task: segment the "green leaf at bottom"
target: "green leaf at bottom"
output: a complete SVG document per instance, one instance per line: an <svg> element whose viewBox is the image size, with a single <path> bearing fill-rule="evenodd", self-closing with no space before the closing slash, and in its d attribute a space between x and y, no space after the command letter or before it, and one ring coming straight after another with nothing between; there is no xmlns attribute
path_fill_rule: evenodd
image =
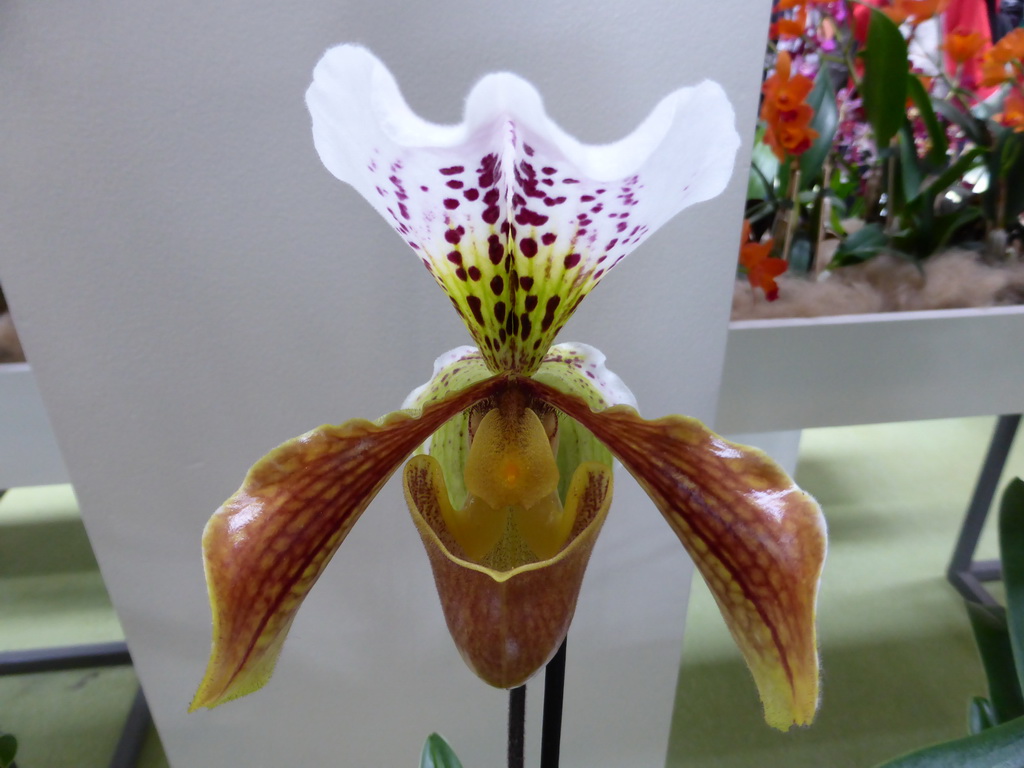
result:
<svg viewBox="0 0 1024 768"><path fill-rule="evenodd" d="M0 733L0 768L8 768L13 762L16 755L18 746L16 738L12 734Z"/></svg>
<svg viewBox="0 0 1024 768"><path fill-rule="evenodd" d="M433 733L427 739L424 745L420 761L420 768L463 768L461 763L450 746L444 738L437 733Z"/></svg>
<svg viewBox="0 0 1024 768"><path fill-rule="evenodd" d="M948 742L917 751L883 764L877 768L1024 768L1024 718L1019 718L1008 723L988 729L979 734Z"/></svg>

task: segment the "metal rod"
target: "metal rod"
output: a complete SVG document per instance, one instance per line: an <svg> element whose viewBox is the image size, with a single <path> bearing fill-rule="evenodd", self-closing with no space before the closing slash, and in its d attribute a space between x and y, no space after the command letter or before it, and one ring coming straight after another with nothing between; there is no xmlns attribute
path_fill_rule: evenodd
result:
<svg viewBox="0 0 1024 768"><path fill-rule="evenodd" d="M540 768L558 768L560 755L560 743L563 707L566 653L567 640L564 640L553 659L548 663L545 673L545 682L543 711Z"/></svg>
<svg viewBox="0 0 1024 768"><path fill-rule="evenodd" d="M992 567L991 563L974 563L974 556L982 531L998 489L998 484L1021 420L1021 414L999 416L969 505L967 509L947 572L948 579L966 599L989 604L996 602L980 582L998 578L998 570Z"/></svg>
<svg viewBox="0 0 1024 768"><path fill-rule="evenodd" d="M508 768L524 768L526 684L509 690L508 744L507 749L507 762Z"/></svg>
<svg viewBox="0 0 1024 768"><path fill-rule="evenodd" d="M133 768L137 765L143 749L147 732L151 723L151 718L148 706L141 687L139 687L124 725L122 733L110 763L110 768Z"/></svg>
<svg viewBox="0 0 1024 768"><path fill-rule="evenodd" d="M98 644L13 651L0 653L0 676L110 666L131 665L131 658L124 641Z"/></svg>

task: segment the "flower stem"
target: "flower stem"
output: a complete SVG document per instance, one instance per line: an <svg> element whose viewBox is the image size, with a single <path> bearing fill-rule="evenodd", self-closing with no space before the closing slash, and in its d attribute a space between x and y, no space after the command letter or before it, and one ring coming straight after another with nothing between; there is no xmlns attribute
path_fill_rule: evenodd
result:
<svg viewBox="0 0 1024 768"><path fill-rule="evenodd" d="M508 768L524 768L525 724L526 684L509 690L508 742L507 747L507 762Z"/></svg>
<svg viewBox="0 0 1024 768"><path fill-rule="evenodd" d="M558 768L560 753L560 743L564 690L566 650L566 640L563 640L559 650L546 667L542 729L540 768Z"/></svg>

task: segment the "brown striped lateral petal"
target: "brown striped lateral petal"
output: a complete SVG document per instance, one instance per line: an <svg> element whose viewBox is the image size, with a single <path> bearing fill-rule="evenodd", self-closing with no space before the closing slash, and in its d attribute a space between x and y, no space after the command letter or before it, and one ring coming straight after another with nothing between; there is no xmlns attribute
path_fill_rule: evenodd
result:
<svg viewBox="0 0 1024 768"><path fill-rule="evenodd" d="M279 446L253 465L240 489L210 518L203 535L204 560L213 621L213 645L207 670L189 710L212 707L257 690L269 679L289 628L302 601L364 509L403 460L446 421L488 395L504 383L498 376L467 388L423 409L418 416L403 412L391 413L377 423L356 419L337 426L323 426Z"/></svg>
<svg viewBox="0 0 1024 768"><path fill-rule="evenodd" d="M440 465L433 457L420 455L410 460L404 472L405 497L428 554L445 618L454 642L469 667L484 681L500 689L520 686L553 657L569 630L587 563L611 502L612 468L596 462L586 462L575 471L565 505L577 505L576 520L565 547L553 557L499 572L468 560L444 524L441 508L448 498Z"/></svg>
<svg viewBox="0 0 1024 768"><path fill-rule="evenodd" d="M625 405L594 413L584 401L531 380L527 384L539 397L583 424L613 452L651 497L694 560L713 593L725 619L756 680L768 725L781 729L812 722L818 703L818 659L815 632L815 603L826 548L825 521L815 500L796 486L786 473L760 450L727 442L693 419L675 415L647 422Z"/></svg>

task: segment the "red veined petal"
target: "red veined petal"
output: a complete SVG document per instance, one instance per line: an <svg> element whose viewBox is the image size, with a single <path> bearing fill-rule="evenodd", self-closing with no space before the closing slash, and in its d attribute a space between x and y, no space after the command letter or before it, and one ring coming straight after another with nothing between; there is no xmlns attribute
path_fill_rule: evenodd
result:
<svg viewBox="0 0 1024 768"><path fill-rule="evenodd" d="M804 492L763 452L724 441L693 418L671 416L651 421L643 419L631 408L622 405L596 412L578 398L557 391L533 380L523 382L537 396L583 424L612 451L648 493L694 560L711 589L758 686L768 723L777 728L809 723L814 718L818 697L818 661L814 616L818 585L826 547L824 519L816 502Z"/></svg>
<svg viewBox="0 0 1024 768"><path fill-rule="evenodd" d="M355 522L400 463L443 423L493 392L504 383L499 376L458 391L442 401L427 406L420 412L395 412L375 423L357 418L338 426L323 426L274 448L251 468L239 490L210 518L203 535L204 559L213 620L213 645L207 670L189 710L212 707L257 690L269 679L289 628L300 605Z"/></svg>

